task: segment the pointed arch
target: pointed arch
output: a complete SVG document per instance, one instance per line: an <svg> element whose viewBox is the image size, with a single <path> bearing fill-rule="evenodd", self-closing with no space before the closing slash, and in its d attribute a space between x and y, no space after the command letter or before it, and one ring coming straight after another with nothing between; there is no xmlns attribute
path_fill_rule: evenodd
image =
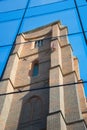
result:
<svg viewBox="0 0 87 130"><path fill-rule="evenodd" d="M34 62L33 65L32 76L37 76L39 73L39 65L38 61Z"/></svg>
<svg viewBox="0 0 87 130"><path fill-rule="evenodd" d="M28 72L28 76L33 76L31 77L38 76L39 72L39 63L37 59L36 59L31 63L30 64L29 71Z"/></svg>
<svg viewBox="0 0 87 130"><path fill-rule="evenodd" d="M26 122L31 121L29 122L39 120L42 118L43 108L43 103L40 97L36 95L33 96L28 99L27 100L23 105L23 114L22 112L23 116L22 118L24 122Z"/></svg>

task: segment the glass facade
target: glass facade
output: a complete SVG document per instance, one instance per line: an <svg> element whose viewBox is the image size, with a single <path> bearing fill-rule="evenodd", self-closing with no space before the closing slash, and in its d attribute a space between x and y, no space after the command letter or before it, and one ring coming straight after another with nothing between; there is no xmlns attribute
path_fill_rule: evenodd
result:
<svg viewBox="0 0 87 130"><path fill-rule="evenodd" d="M14 0L16 1L8 0L3 0L1 1L0 2L0 77L2 77L7 61L14 43L15 43L16 36L21 33L24 32L34 29L47 24L51 23L55 21L61 21L61 22L63 25L68 27L68 35L69 41L72 46L74 55L78 57L79 61L79 65L81 74L81 78L85 81L87 80L87 74L86 70L87 64L87 39L86 41L87 35L87 1L85 0L36 0L38 1L32 0ZM87 85L85 83L85 91L87 97L87 91L86 87ZM28 7L27 4L28 2L29 2ZM27 10L26 7L26 5L27 6Z"/></svg>

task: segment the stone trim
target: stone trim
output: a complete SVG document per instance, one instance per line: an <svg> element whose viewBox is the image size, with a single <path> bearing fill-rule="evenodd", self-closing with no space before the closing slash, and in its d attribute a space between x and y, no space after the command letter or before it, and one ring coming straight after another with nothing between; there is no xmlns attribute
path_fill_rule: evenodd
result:
<svg viewBox="0 0 87 130"><path fill-rule="evenodd" d="M68 73L64 74L63 73L62 69L60 65L57 65L52 67L49 69L53 69L59 67L61 71L63 77L64 77L73 73L74 73L77 79L78 81L78 79L77 75L75 71L72 71Z"/></svg>
<svg viewBox="0 0 87 130"><path fill-rule="evenodd" d="M60 113L66 125L69 125L79 123L84 122L84 123L87 129L87 125L84 119L77 120L72 122L67 122L61 110L51 113L49 113L48 116L55 114L56 114Z"/></svg>
<svg viewBox="0 0 87 130"><path fill-rule="evenodd" d="M82 114L83 114L87 113L87 110L83 111L82 110Z"/></svg>
<svg viewBox="0 0 87 130"><path fill-rule="evenodd" d="M34 29L33 30L22 33L23 37L24 35L25 34L32 33L36 31L36 32L43 29L48 27L52 27L53 25L57 24L60 30L67 29L67 33L68 31L68 30L66 26L62 26L60 21L56 21L54 22L53 22L49 24L42 26L38 28ZM25 36L24 39L26 40ZM20 33L20 35L21 35L21 34Z"/></svg>
<svg viewBox="0 0 87 130"><path fill-rule="evenodd" d="M58 67L59 67L60 70L62 74L62 77L64 75L62 69L60 65L55 65L57 66L50 67L50 69L54 69Z"/></svg>
<svg viewBox="0 0 87 130"><path fill-rule="evenodd" d="M77 77L76 71L72 71L70 72L65 74L62 76L66 76L71 74L74 73L78 81L78 75Z"/></svg>
<svg viewBox="0 0 87 130"><path fill-rule="evenodd" d="M49 80L49 78L48 79L44 79L45 80L38 81L30 84L27 84L22 86L14 86L13 83L12 83L10 78L3 79L1 81L9 80L12 86L15 89L24 87L23 88L28 86L30 86L34 84ZM75 71L73 71L64 75L62 71L61 66L59 65L52 67L50 69L53 69L59 67L62 74L62 76L66 76L71 74L74 73L76 75L76 72ZM60 85L61 86L69 85L69 84L65 84L63 85L64 84ZM49 61L45 61L45 62L49 62ZM44 63L43 61L42 63ZM76 77L77 77L77 76ZM78 80L79 81L79 80ZM58 85L59 86L59 85ZM55 86L54 87L55 87Z"/></svg>
<svg viewBox="0 0 87 130"><path fill-rule="evenodd" d="M16 52L14 53L13 53L9 56L16 55L18 56L18 59L20 59L20 57L18 53Z"/></svg>
<svg viewBox="0 0 87 130"><path fill-rule="evenodd" d="M44 89L50 89L50 88L63 87L68 85L72 85L73 83L68 83L68 84L60 84L61 85L51 86L52 87L48 86L48 87L36 88L36 89L27 89L27 90L23 90L23 92L27 92L29 90L29 91L37 91L37 90L41 89L41 90L44 90ZM16 87L16 88L14 88L15 91L17 89L18 91L12 92L9 94L22 93L22 91L20 89L26 88L25 87L29 87L29 84L26 85L25 86L19 87L18 88ZM75 82L74 84L78 84L78 82ZM43 81L48 81L48 79ZM8 79L4 79L4 81ZM37 82L38 84L39 82ZM42 81L41 82L42 82ZM33 83L34 84L34 83ZM36 84L36 83L35 83ZM20 89L19 88L20 88Z"/></svg>
<svg viewBox="0 0 87 130"><path fill-rule="evenodd" d="M40 53L51 50L49 49L45 49L43 50L39 50L36 52L32 54L22 57L21 58L17 52L15 53L10 54L13 55L17 54L18 58L21 59L25 58L36 55L36 54Z"/></svg>
<svg viewBox="0 0 87 130"><path fill-rule="evenodd" d="M73 52L73 49L71 45L72 44L67 44L62 46L61 47L61 48L68 47L69 46Z"/></svg>
<svg viewBox="0 0 87 130"><path fill-rule="evenodd" d="M30 31L28 31L24 33L22 33L22 34L33 33L33 32L41 30L48 27L52 27L53 25L58 24L61 30L60 24L61 26L61 22L60 21L56 21L54 22L53 22L47 25L42 26L38 28L34 29ZM66 26L61 27L64 28ZM21 35L21 34L20 34L20 35Z"/></svg>
<svg viewBox="0 0 87 130"><path fill-rule="evenodd" d="M14 86L10 78L5 78L7 79L2 79L1 82L8 81L10 82L13 88L14 88Z"/></svg>

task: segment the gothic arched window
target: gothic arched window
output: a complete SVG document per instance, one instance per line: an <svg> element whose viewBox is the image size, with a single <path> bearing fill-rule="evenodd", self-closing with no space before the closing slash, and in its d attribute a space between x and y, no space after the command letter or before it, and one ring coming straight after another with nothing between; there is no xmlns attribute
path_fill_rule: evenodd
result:
<svg viewBox="0 0 87 130"><path fill-rule="evenodd" d="M33 65L33 69L32 76L37 76L39 73L39 63L37 62L36 61Z"/></svg>
<svg viewBox="0 0 87 130"><path fill-rule="evenodd" d="M43 107L42 106L43 104L41 98L37 96L35 96L31 97L23 106L22 113L21 121L23 122L34 121L42 118L42 111Z"/></svg>
<svg viewBox="0 0 87 130"><path fill-rule="evenodd" d="M40 98L36 97L32 97L32 99L30 100L32 111L31 110L32 114L32 120L34 120L41 119L42 111L42 103Z"/></svg>

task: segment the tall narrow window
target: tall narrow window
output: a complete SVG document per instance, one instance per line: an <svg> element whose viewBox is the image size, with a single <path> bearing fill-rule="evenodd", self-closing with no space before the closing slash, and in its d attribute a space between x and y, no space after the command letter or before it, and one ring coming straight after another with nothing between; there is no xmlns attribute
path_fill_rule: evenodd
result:
<svg viewBox="0 0 87 130"><path fill-rule="evenodd" d="M43 46L43 40L37 40L39 41L35 41L35 48L39 48L39 47Z"/></svg>
<svg viewBox="0 0 87 130"><path fill-rule="evenodd" d="M33 71L32 76L37 76L39 73L39 66L38 62L36 63L35 63L33 67Z"/></svg>

